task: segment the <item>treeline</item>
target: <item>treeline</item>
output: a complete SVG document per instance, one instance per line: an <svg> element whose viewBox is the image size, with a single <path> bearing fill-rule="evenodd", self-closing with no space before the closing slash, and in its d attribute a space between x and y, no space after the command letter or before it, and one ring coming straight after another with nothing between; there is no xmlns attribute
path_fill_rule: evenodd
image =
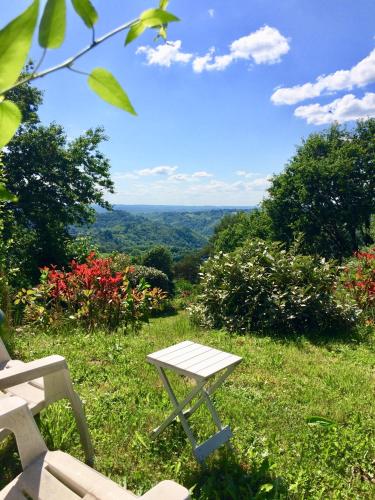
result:
<svg viewBox="0 0 375 500"><path fill-rule="evenodd" d="M375 119L359 121L352 131L334 124L329 130L319 133L311 134L297 149L296 153L286 166L282 173L274 176L266 198L258 210L248 214L240 213L224 217L216 229L212 242L214 251L230 251L240 246L248 239L257 237L266 240L283 242L288 249L298 238L300 251L304 253L342 260L364 246L372 244L374 240L374 234L371 223L375 210Z"/></svg>
<svg viewBox="0 0 375 500"><path fill-rule="evenodd" d="M71 228L71 235L88 236L101 252L109 253L114 252L121 252L136 256L143 254L152 246L163 245L169 248L175 261L178 261L188 254L198 250L207 245L219 221L226 215L236 213L239 209L231 209L221 208L188 212L182 211L168 211L164 212L159 210L143 212L135 214L127 212L125 206L121 209L115 209L109 212L98 211L94 223L84 226L75 226Z"/></svg>
<svg viewBox="0 0 375 500"><path fill-rule="evenodd" d="M301 145L282 173L274 176L266 198L257 210L225 216L218 225L208 245L209 258L199 268L200 293L190 310L192 319L201 325L245 333L256 331L278 332L284 335L317 332L341 335L357 325L362 325L366 328L375 325L375 248L368 247L374 243L375 183L375 119L359 122L350 130L335 125L326 131L310 135Z"/></svg>
<svg viewBox="0 0 375 500"><path fill-rule="evenodd" d="M151 246L158 245L162 245L167 246L171 250L173 257L177 260L190 251L198 249L207 243L207 238L203 235L192 229L177 224L175 225L167 224L157 219L151 220L150 218L131 214L125 211L114 210L106 213L97 213L95 220L92 224L80 227L78 226L71 228L71 232L72 236L81 235L89 236L98 249L102 252L108 253L117 252L127 253L133 255L140 255L148 250Z"/></svg>
<svg viewBox="0 0 375 500"><path fill-rule="evenodd" d="M71 248L72 239L69 233L69 227L74 224L87 224L93 220L96 211L90 207L94 204L107 208L111 208L102 195L106 191L113 192L113 183L110 177L110 163L100 150L101 143L107 140L103 129L99 127L90 129L74 139L69 139L63 127L56 123L45 125L40 122L38 111L43 101L42 92L29 84L18 87L8 93L7 97L18 105L22 112L23 121L16 134L1 154L0 177L7 187L16 197L14 201L0 204L0 216L2 236L1 269L2 280L10 283L12 287L27 286L34 283L39 279L41 267L52 264L60 266L67 264L72 257Z"/></svg>

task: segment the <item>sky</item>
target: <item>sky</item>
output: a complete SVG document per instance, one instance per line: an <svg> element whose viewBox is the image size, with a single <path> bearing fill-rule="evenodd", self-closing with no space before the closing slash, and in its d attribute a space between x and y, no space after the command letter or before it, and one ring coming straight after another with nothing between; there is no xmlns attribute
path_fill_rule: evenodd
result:
<svg viewBox="0 0 375 500"><path fill-rule="evenodd" d="M120 204L223 205L248 206L258 204L264 197L272 175L281 172L301 141L311 133L323 130L335 120L351 128L357 119L375 116L375 2L371 0L171 0L168 10L181 18L180 22L170 24L167 44L154 41L154 32L148 32L124 48L125 34L120 34L96 48L76 63L76 69L87 72L96 67L106 67L121 82L138 114L134 117L103 102L88 89L85 76L64 70L37 81L37 86L44 91L44 105L39 109L43 123L57 122L64 125L68 138L72 139L91 127L103 126L109 139L101 148L110 160L116 194L105 196L110 202ZM144 9L157 6L157 1L92 0L100 15L95 31L99 36L135 17ZM48 51L42 68L47 68L72 55L90 42L91 33L68 5L68 35L61 49ZM30 4L30 0L0 0L1 27ZM31 57L38 62L42 52L35 40Z"/></svg>

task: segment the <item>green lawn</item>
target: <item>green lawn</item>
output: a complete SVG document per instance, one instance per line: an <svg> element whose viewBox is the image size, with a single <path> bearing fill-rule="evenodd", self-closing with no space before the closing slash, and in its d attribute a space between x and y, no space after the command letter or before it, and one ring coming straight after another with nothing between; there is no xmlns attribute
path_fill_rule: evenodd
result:
<svg viewBox="0 0 375 500"><path fill-rule="evenodd" d="M205 331L192 327L184 314L172 317L155 319L138 334L106 334L98 331L93 334L76 331L54 333L16 332L14 355L26 361L55 352L66 357L77 389L85 403L88 421L96 451L96 469L139 494L162 479L172 478L192 489L194 498L210 499L243 498L348 498L375 499L375 484L371 480L375 461L375 415L374 392L375 342L333 342L324 344L303 338L287 341L255 336L232 336L220 331ZM174 423L155 441L150 440L149 431L161 422L170 409L170 404L158 378L155 368L145 362L146 354L187 338L243 356L243 361L214 398L224 424L229 422L234 432L234 453L223 447L208 460L207 468L201 469L193 459L190 446L179 423ZM71 415L64 404L59 403L42 414L41 427L50 447L59 447L80 458L82 453ZM0 487L20 466L11 442L0 452ZM211 433L213 428L206 412L200 409L192 418L193 428L202 440ZM305 418L313 415L324 416L337 422L336 426L327 427L307 425ZM189 380L174 377L180 394L189 390Z"/></svg>

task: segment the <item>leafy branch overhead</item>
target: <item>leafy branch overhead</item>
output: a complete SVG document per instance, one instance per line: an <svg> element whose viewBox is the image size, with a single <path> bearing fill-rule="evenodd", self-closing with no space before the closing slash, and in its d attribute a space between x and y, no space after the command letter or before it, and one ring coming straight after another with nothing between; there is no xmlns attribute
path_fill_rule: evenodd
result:
<svg viewBox="0 0 375 500"><path fill-rule="evenodd" d="M66 33L66 0L47 0L41 18L38 29L38 40L43 52L39 63L32 73L22 78L21 73L30 52L33 36L36 31L40 6L40 0L33 0L29 7L0 31L0 149L7 145L16 132L22 120L22 114L18 107L12 102L6 99L7 92L24 83L40 78L64 68L75 70L73 66L77 60L97 46L118 33L127 30L126 45L138 37L148 28L159 29L158 36L165 39L167 26L171 22L180 20L175 16L166 11L168 0L160 0L158 8L149 9L141 13L139 17L120 26L100 37L96 37L94 27L99 18L98 13L90 0L71 0L72 6L85 25L92 33L91 43L74 55L59 64L49 68L39 71L48 50L58 48L63 44ZM94 69L88 76L88 84L91 90L108 103L132 114L137 115L126 93L118 81L108 70L99 67ZM0 201L10 196L2 187L0 191Z"/></svg>

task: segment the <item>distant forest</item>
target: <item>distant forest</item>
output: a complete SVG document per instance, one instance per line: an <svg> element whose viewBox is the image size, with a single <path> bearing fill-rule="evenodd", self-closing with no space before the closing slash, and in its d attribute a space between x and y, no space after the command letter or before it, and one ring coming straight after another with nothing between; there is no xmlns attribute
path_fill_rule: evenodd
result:
<svg viewBox="0 0 375 500"><path fill-rule="evenodd" d="M129 207L130 211L126 210L127 206L117 206L114 210L109 212L97 211L95 222L91 225L80 227L76 226L71 229L71 234L89 236L100 251L108 253L116 251L134 255L138 255L148 250L154 245L164 245L170 249L175 260L179 260L185 254L203 247L213 233L215 227L224 215L244 210L251 210L251 208L202 208L198 210L192 207L173 207L174 211L169 207L158 206L153 208L149 206Z"/></svg>

